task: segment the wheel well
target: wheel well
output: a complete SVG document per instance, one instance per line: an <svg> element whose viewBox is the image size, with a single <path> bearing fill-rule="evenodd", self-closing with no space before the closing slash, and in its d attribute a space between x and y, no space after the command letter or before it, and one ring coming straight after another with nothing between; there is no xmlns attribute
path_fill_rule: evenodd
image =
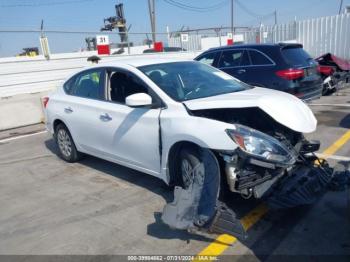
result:
<svg viewBox="0 0 350 262"><path fill-rule="evenodd" d="M177 178L176 173L176 161L180 152L182 148L187 147L197 150L201 149L202 147L195 143L187 141L179 141L174 144L169 151L168 158L168 166L170 181L169 180L169 185L174 185L176 181ZM220 167L220 171L221 175L223 174L224 164L222 159L216 151L211 150L218 162Z"/></svg>
<svg viewBox="0 0 350 262"><path fill-rule="evenodd" d="M53 123L53 129L55 133L56 131L56 129L59 124L62 124L66 126L63 121L59 120L61 119L56 119Z"/></svg>
<svg viewBox="0 0 350 262"><path fill-rule="evenodd" d="M177 142L170 148L168 156L168 161L169 179L170 177L169 185L174 185L176 182L177 177L176 176L176 167L178 155L180 153L181 149L185 147L189 147L198 149L201 147L200 146L192 142L186 141L180 141L178 142Z"/></svg>

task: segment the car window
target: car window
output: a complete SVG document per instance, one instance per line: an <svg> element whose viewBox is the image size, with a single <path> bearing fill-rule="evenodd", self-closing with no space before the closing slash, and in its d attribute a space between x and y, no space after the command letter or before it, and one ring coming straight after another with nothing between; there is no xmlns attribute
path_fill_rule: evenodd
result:
<svg viewBox="0 0 350 262"><path fill-rule="evenodd" d="M234 67L242 65L241 64L241 62L244 56L244 50L226 50L228 51L223 51L223 52L220 58L219 65L220 68L230 67Z"/></svg>
<svg viewBox="0 0 350 262"><path fill-rule="evenodd" d="M209 65L213 65L215 58L217 54L216 52L212 52L207 54L206 54L202 56L197 59L196 60L205 64Z"/></svg>
<svg viewBox="0 0 350 262"><path fill-rule="evenodd" d="M110 95L110 100L118 103L125 104L125 100L127 96L138 93L144 93L149 94L149 90L148 89L142 81L134 75L123 72L117 72L111 72L111 75L109 80L110 82L110 91L109 89Z"/></svg>
<svg viewBox="0 0 350 262"><path fill-rule="evenodd" d="M315 65L315 63L313 59L310 56L304 49L299 47L297 48L291 47L293 48L287 47L282 49L282 55L287 63L288 64L295 67L301 67L306 66Z"/></svg>
<svg viewBox="0 0 350 262"><path fill-rule="evenodd" d="M63 86L64 90L67 94L71 94L73 90L74 85L76 81L76 77L75 76L71 78L65 82Z"/></svg>
<svg viewBox="0 0 350 262"><path fill-rule="evenodd" d="M247 66L251 65L251 63L248 53L249 52L245 50L242 57L240 64L240 66Z"/></svg>
<svg viewBox="0 0 350 262"><path fill-rule="evenodd" d="M229 93L242 91L251 88L251 87L239 81L226 73L205 64L194 61L187 61L185 62L176 62L156 64L148 65L139 67L137 68L146 75L161 89L171 98L177 101L183 101L200 98L214 96Z"/></svg>
<svg viewBox="0 0 350 262"><path fill-rule="evenodd" d="M84 72L81 73L75 77L75 79L74 84L71 83L71 87L70 94L73 95L86 98L97 99L101 100L104 99L103 92L104 86L103 71L102 69L98 69L96 70L91 70ZM69 85L67 85L67 88L69 88Z"/></svg>
<svg viewBox="0 0 350 262"><path fill-rule="evenodd" d="M271 65L273 64L271 60L269 59L263 54L257 51L251 50L249 52L252 65Z"/></svg>

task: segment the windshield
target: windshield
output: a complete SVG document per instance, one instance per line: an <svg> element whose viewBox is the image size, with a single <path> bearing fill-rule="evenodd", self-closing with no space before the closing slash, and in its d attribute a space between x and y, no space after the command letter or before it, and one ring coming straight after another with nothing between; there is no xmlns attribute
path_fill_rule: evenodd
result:
<svg viewBox="0 0 350 262"><path fill-rule="evenodd" d="M184 62L178 62L166 63L143 66L137 68L145 74L167 94L176 101L183 101L219 95L222 94L236 92L251 88L251 86L238 81L229 75L219 70L199 62L193 61L188 61Z"/></svg>

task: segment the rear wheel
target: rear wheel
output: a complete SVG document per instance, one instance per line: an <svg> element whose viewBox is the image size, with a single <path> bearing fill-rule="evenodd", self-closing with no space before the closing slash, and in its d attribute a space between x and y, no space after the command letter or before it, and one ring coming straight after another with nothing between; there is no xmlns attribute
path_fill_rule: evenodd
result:
<svg viewBox="0 0 350 262"><path fill-rule="evenodd" d="M55 138L59 151L59 156L64 160L68 162L74 162L78 161L81 157L81 153L77 151L76 147L69 131L65 125L63 124L59 124L56 129L55 132Z"/></svg>

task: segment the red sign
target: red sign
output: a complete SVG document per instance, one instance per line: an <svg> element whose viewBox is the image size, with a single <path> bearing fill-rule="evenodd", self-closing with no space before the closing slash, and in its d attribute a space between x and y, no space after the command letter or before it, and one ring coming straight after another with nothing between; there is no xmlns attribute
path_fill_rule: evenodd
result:
<svg viewBox="0 0 350 262"><path fill-rule="evenodd" d="M109 55L110 53L110 49L109 45L98 45L97 48L98 55Z"/></svg>
<svg viewBox="0 0 350 262"><path fill-rule="evenodd" d="M227 45L233 45L233 39L227 39Z"/></svg>
<svg viewBox="0 0 350 262"><path fill-rule="evenodd" d="M157 52L163 52L163 43L161 42L154 42L154 50Z"/></svg>

